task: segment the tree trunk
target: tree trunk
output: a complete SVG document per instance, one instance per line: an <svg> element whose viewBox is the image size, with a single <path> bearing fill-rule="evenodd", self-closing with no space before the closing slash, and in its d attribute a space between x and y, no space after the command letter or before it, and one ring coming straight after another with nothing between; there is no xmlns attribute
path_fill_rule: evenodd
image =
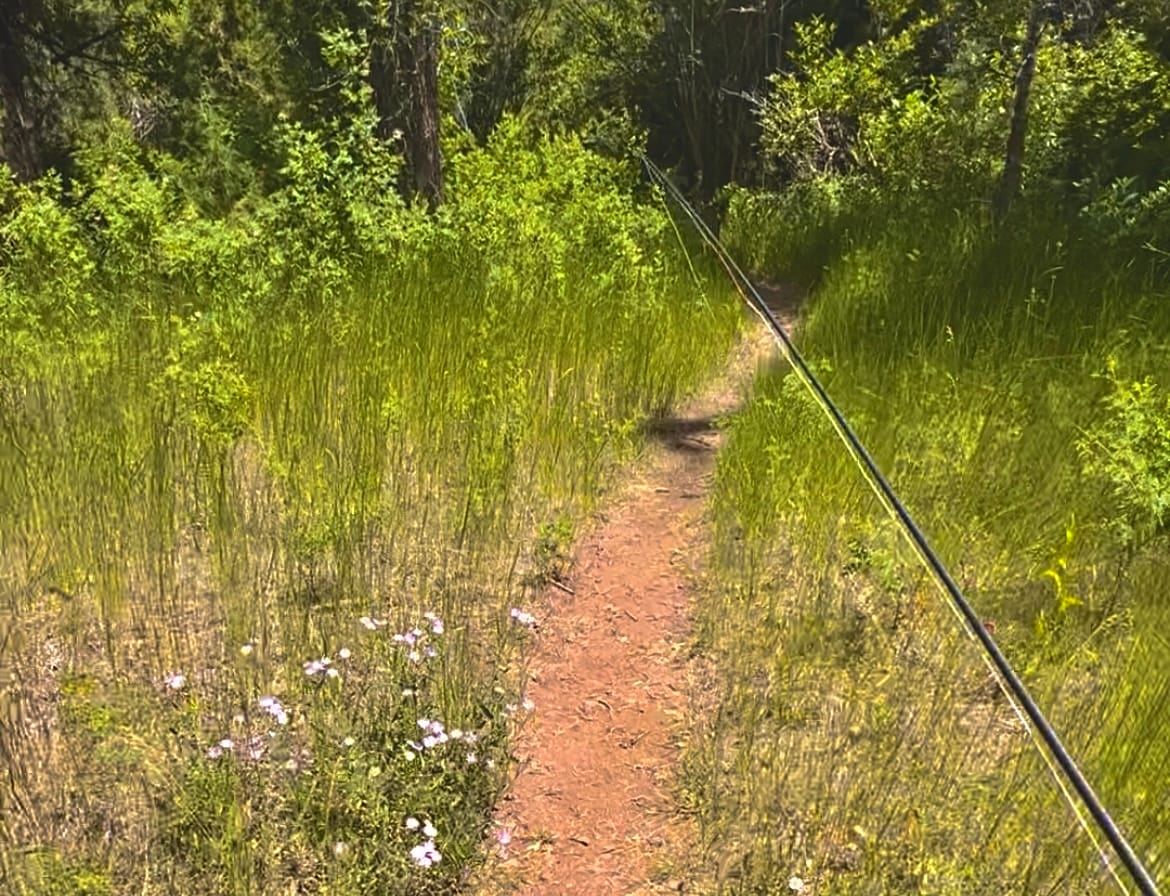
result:
<svg viewBox="0 0 1170 896"><path fill-rule="evenodd" d="M0 137L0 154L19 180L28 181L38 177L46 171L45 159L38 135L38 121L27 91L28 62L24 46L15 27L21 11L20 4L7 0L0 3L0 100L3 110L3 122Z"/></svg>
<svg viewBox="0 0 1170 896"><path fill-rule="evenodd" d="M415 186L418 194L424 196L432 209L441 204L444 197L443 171L441 162L438 72L438 23L430 16L417 24L414 41L411 104L406 130L408 151L415 177Z"/></svg>
<svg viewBox="0 0 1170 896"><path fill-rule="evenodd" d="M1037 2L1033 7L1029 16L1023 47L1023 58L1015 80L1015 94L1003 168L993 201L993 214L996 221L1003 220L1021 189L1030 94L1036 70L1036 57L1043 30L1045 2Z"/></svg>
<svg viewBox="0 0 1170 896"><path fill-rule="evenodd" d="M444 197L443 172L440 151L440 128L438 78L438 25L433 15L419 9L415 0L394 0L389 6L383 26L375 32L370 55L370 81L379 118L379 133L386 140L402 139L408 168L402 187L405 194L424 197L432 209L441 204Z"/></svg>

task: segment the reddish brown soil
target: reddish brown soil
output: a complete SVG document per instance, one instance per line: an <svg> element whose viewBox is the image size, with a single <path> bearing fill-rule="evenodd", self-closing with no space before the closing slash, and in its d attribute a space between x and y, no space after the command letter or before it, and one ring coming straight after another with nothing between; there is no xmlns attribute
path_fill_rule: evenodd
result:
<svg viewBox="0 0 1170 896"><path fill-rule="evenodd" d="M517 776L497 811L497 825L511 832L512 842L500 851L480 890L538 896L557 894L608 896L681 891L686 887L677 860L693 841L693 832L671 797L687 709L686 659L691 641L689 614L690 562L701 539L707 493L720 440L719 417L734 410L757 367L774 349L762 327L754 327L721 380L676 416L651 427L653 448L614 504L577 548L573 571L560 588L550 589L530 665L531 680L526 695L535 705L516 742Z"/></svg>

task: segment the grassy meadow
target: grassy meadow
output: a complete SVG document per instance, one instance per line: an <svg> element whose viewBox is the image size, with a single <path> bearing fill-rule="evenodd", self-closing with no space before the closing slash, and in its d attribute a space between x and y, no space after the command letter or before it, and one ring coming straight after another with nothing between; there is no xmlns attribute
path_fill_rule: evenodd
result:
<svg viewBox="0 0 1170 896"><path fill-rule="evenodd" d="M1170 424L1170 321L1163 247L1127 235L1115 221L1103 232L1036 202L1021 206L998 228L982 206L836 182L778 196L735 194L723 235L741 261L770 277L814 283L797 342L898 490L1156 879L1170 872L1170 822L1164 798L1170 675L1165 564ZM716 483L711 571L698 611L701 646L713 657L710 687L719 699L688 749L683 782L701 826L711 892L873 894L1120 893L979 653L803 386L781 363L760 375L752 402L731 424Z"/></svg>
<svg viewBox="0 0 1170 896"><path fill-rule="evenodd" d="M8 265L0 270L0 724L0 890L13 896L431 894L457 891L491 839L490 809L506 777L508 735L524 712L523 657L532 600L580 521L639 443L639 423L667 408L723 360L742 318L729 292L696 274L660 207L633 199L636 170L591 154L571 138L526 146L504 129L490 145L451 160L452 202L435 217L403 206L385 186L391 163L339 174L310 134L292 135L285 187L238 219L201 216L159 176L118 158L95 170L89 195L61 205L52 182L8 189L0 231Z"/></svg>
<svg viewBox="0 0 1170 896"><path fill-rule="evenodd" d="M724 278L640 175L639 149L691 191L742 265L784 288L809 288L796 339L1156 877L1170 877L1170 576L1170 2L616 0L435 0L27 0L0 4L0 896L439 896L470 889L494 840L491 809L508 777L510 737L529 711L524 669L540 590L564 570L575 534L641 446L647 420L667 412L727 359L746 315ZM677 788L702 846L688 894L1087 896L1121 890L974 645L801 384L777 361L727 427L710 496L710 554L694 607L697 708Z"/></svg>

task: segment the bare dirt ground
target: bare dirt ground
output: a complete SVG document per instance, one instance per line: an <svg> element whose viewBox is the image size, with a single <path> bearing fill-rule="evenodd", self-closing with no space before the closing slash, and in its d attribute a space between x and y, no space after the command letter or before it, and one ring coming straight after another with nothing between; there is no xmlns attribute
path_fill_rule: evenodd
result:
<svg viewBox="0 0 1170 896"><path fill-rule="evenodd" d="M681 892L688 886L676 861L693 846L693 831L671 797L688 708L687 657L691 641L689 585L703 534L706 500L721 439L719 419L737 409L759 365L776 355L770 335L754 319L723 375L676 416L651 425L652 448L607 512L577 547L573 571L560 588L550 588L530 664L530 683L525 695L535 706L514 747L517 765L514 783L497 809L496 822L512 841L499 849L480 886L481 893L600 896ZM765 296L790 321L793 303L785 292L771 290Z"/></svg>

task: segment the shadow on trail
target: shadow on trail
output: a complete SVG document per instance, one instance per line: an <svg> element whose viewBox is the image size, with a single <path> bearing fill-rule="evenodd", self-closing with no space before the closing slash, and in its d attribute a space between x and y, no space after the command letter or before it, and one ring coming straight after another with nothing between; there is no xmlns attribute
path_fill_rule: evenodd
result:
<svg viewBox="0 0 1170 896"><path fill-rule="evenodd" d="M652 417L642 424L640 430L643 436L674 452L693 455L712 454L718 450L720 430L724 429L734 411L734 407L720 414L671 415L667 414ZM752 280L762 300L786 332L790 335L808 298L808 289L798 284L789 282L773 283L754 276ZM771 354L772 363L778 362L776 356Z"/></svg>
<svg viewBox="0 0 1170 896"><path fill-rule="evenodd" d="M717 435L725 418L721 416L680 417L668 415L649 419L641 427L641 431L644 436L674 451L693 453L708 453L717 450Z"/></svg>
<svg viewBox="0 0 1170 896"><path fill-rule="evenodd" d="M772 283L753 276L753 283L765 304L790 335L794 325L807 301L809 292L807 288L794 283Z"/></svg>

